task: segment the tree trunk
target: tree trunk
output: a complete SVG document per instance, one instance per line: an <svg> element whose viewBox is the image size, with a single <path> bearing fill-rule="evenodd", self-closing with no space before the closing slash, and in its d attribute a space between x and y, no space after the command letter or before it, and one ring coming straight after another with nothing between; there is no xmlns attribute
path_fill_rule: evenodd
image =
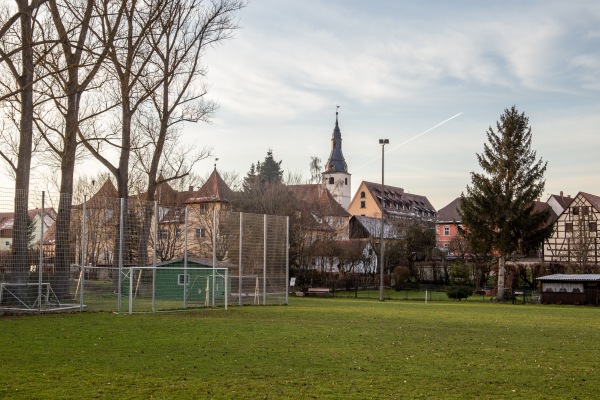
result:
<svg viewBox="0 0 600 400"><path fill-rule="evenodd" d="M20 14L20 23L22 46L21 54L22 58L22 74L18 79L21 104L19 151L16 173L12 254L12 282L23 284L27 282L28 264L27 260L28 240L28 214L29 186L32 150L33 126L33 75L34 65L33 56L32 11L28 9L28 1L17 1ZM26 292L25 287L20 287L15 289L18 297L24 297Z"/></svg>
<svg viewBox="0 0 600 400"><path fill-rule="evenodd" d="M79 122L79 96L77 89L78 74L76 69L69 71L67 110L65 117L65 135L63 141L63 151L61 161L61 175L60 196L56 226L55 276L51 285L55 293L59 299L69 299L69 278L70 264L74 261L73 254L74 248L71 248L70 233L72 199L77 142L77 133Z"/></svg>
<svg viewBox="0 0 600 400"><path fill-rule="evenodd" d="M498 266L498 278L497 297L497 301L503 301L504 299L505 274L505 255L503 254L499 257Z"/></svg>

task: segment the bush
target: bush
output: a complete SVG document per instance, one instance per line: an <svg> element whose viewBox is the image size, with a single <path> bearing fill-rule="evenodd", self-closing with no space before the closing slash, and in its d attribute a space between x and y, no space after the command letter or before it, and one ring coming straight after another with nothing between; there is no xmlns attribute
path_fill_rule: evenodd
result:
<svg viewBox="0 0 600 400"><path fill-rule="evenodd" d="M465 299L473 295L473 288L468 286L451 286L447 288L446 293L448 297L448 298L460 300Z"/></svg>

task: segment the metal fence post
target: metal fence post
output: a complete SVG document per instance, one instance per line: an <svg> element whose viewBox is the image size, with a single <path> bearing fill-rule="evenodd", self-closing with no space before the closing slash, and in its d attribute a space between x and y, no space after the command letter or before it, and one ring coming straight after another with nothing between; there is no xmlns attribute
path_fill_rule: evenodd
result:
<svg viewBox="0 0 600 400"><path fill-rule="evenodd" d="M266 289L267 283L266 285L267 271L267 216L265 213L263 216L263 234L264 238L263 243L263 305L266 305Z"/></svg>
<svg viewBox="0 0 600 400"><path fill-rule="evenodd" d="M285 257L284 265L285 271L285 278L286 282L284 282L284 287L286 292L285 301L286 306L289 301L290 285L289 287L290 281L290 266L289 262L290 256L290 248L289 243L290 237L289 230L290 224L290 220L289 216L285 216L285 251L284 249Z"/></svg>
<svg viewBox="0 0 600 400"><path fill-rule="evenodd" d="M217 231L216 212L216 207L213 207L213 260L212 264L213 269L212 274L212 307L216 306L215 305L215 298L216 268L216 248L217 234L216 229Z"/></svg>
<svg viewBox="0 0 600 400"><path fill-rule="evenodd" d="M152 286L152 312L156 312L156 292L155 294L156 286L156 275L157 259L156 255L157 255L156 245L158 238L158 229L159 217L158 202L156 201L154 202L155 214L154 232L153 249L153 263Z"/></svg>
<svg viewBox="0 0 600 400"><path fill-rule="evenodd" d="M129 314L132 314L133 306L133 292L134 278L133 280L134 272L133 268L130 264L129 271Z"/></svg>
<svg viewBox="0 0 600 400"><path fill-rule="evenodd" d="M121 197L120 202L120 225L118 251L119 251L118 260L118 312L121 312L121 308L122 298L121 300L122 292L122 280L123 258L123 249L124 227L124 205L125 199Z"/></svg>
<svg viewBox="0 0 600 400"><path fill-rule="evenodd" d="M42 193L41 219L40 223L41 227L41 235L39 243L40 243L39 261L38 272L38 302L39 312L42 308L42 292L43 270L43 248L44 226L44 217L45 197L45 193L43 190ZM48 301L48 299L45 300Z"/></svg>
<svg viewBox="0 0 600 400"><path fill-rule="evenodd" d="M242 260L243 252L243 213L240 213L239 240L239 274L238 291L239 303L240 307L243 303L242 298L243 283L242 280L243 275L242 274L243 264Z"/></svg>
<svg viewBox="0 0 600 400"><path fill-rule="evenodd" d="M188 282L187 275L188 253L188 242L187 238L188 238L187 234L188 228L188 206L186 206L185 209L184 232L184 264L183 291L184 289L183 298L183 308L186 309L187 297L187 288Z"/></svg>
<svg viewBox="0 0 600 400"><path fill-rule="evenodd" d="M80 292L80 312L84 311L83 310L84 302L84 286L85 266L86 256L85 258L86 250L85 248L86 244L86 217L87 195L84 195L83 208L82 228L81 263L79 284Z"/></svg>

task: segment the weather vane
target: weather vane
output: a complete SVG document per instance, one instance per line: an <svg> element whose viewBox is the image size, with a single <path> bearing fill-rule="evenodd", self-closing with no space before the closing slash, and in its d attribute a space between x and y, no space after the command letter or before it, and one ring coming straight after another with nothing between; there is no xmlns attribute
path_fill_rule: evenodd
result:
<svg viewBox="0 0 600 400"><path fill-rule="evenodd" d="M216 171L216 166L217 162L219 159L220 158L215 158L214 168Z"/></svg>

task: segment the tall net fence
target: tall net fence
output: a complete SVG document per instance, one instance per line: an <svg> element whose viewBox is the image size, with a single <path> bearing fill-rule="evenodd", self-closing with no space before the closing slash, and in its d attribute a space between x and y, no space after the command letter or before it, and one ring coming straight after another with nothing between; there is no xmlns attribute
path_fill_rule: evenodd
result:
<svg viewBox="0 0 600 400"><path fill-rule="evenodd" d="M118 199L96 195L74 203L69 196L47 197L44 193L34 196L2 190L0 194L0 310L48 311L69 308L94 311L143 312L248 304L262 305L287 303L288 261L288 217L232 212L221 208L220 204L208 203L168 205L136 199Z"/></svg>

